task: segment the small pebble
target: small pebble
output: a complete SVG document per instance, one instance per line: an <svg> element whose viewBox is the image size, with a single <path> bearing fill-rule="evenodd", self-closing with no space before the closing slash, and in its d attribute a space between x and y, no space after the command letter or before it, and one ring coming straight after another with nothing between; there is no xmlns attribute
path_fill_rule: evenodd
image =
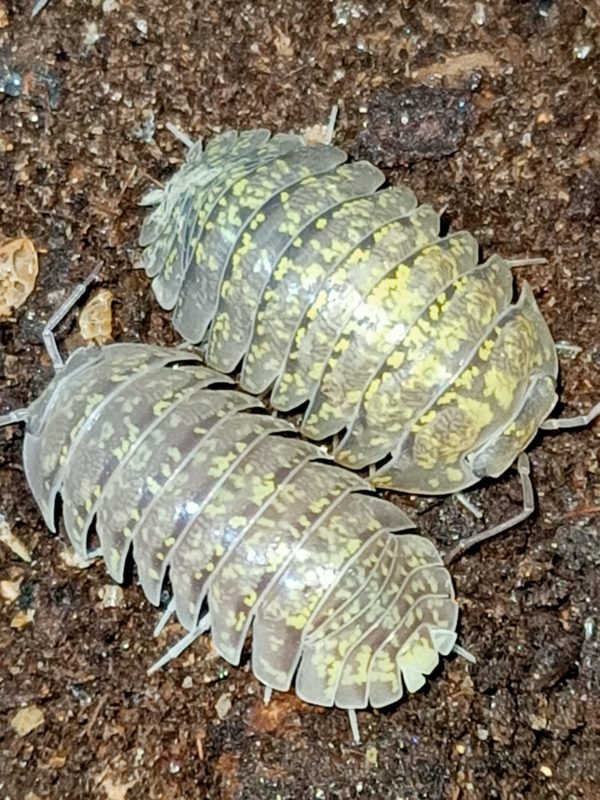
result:
<svg viewBox="0 0 600 800"><path fill-rule="evenodd" d="M104 608L121 607L124 603L124 593L122 588L116 584L106 584L100 588L99 593Z"/></svg>
<svg viewBox="0 0 600 800"><path fill-rule="evenodd" d="M223 693L218 699L215 705L215 709L218 717L221 720L225 719L231 709L232 705L231 696L229 693Z"/></svg>
<svg viewBox="0 0 600 800"><path fill-rule="evenodd" d="M574 54L577 59L581 60L585 60L589 55L592 49L590 45L585 44L581 44L574 47Z"/></svg>
<svg viewBox="0 0 600 800"><path fill-rule="evenodd" d="M191 676L187 676L183 679L182 684L182 688L184 689L188 689L192 688L193 684L193 680Z"/></svg>
<svg viewBox="0 0 600 800"><path fill-rule="evenodd" d="M529 724L533 730L545 730L547 727L547 718L539 714L531 714L529 717Z"/></svg>
<svg viewBox="0 0 600 800"><path fill-rule="evenodd" d="M94 45L97 41L105 35L99 32L98 25L94 22L89 23L85 23L84 27L85 33L84 39L84 43L86 46L90 46Z"/></svg>
<svg viewBox="0 0 600 800"><path fill-rule="evenodd" d="M546 765L541 765L540 768L540 772L546 777L552 777L553 773L550 767Z"/></svg>
<svg viewBox="0 0 600 800"><path fill-rule="evenodd" d="M0 2L0 29L8 27L10 23L7 6L4 2Z"/></svg>
<svg viewBox="0 0 600 800"><path fill-rule="evenodd" d="M587 617L584 621L584 632L586 640L593 638L596 632L596 625L595 620L591 617Z"/></svg>
<svg viewBox="0 0 600 800"><path fill-rule="evenodd" d="M486 14L485 5L481 2L475 2L475 9L471 19L474 24L478 26L483 26L486 21Z"/></svg>
<svg viewBox="0 0 600 800"><path fill-rule="evenodd" d="M10 725L19 737L24 737L43 724L45 719L43 711L37 705L32 705L21 709L11 718Z"/></svg>
<svg viewBox="0 0 600 800"><path fill-rule="evenodd" d="M72 548L64 548L59 555L60 559L68 566L78 569L86 569L93 565L95 559L87 559L80 557Z"/></svg>
<svg viewBox="0 0 600 800"><path fill-rule="evenodd" d="M23 577L21 577L14 581L4 580L0 581L0 596L5 600L9 602L14 602L19 596L21 584L23 580Z"/></svg>
<svg viewBox="0 0 600 800"><path fill-rule="evenodd" d="M86 342L94 342L101 347L106 344L112 339L112 310L113 294L107 289L102 289L91 297L81 312L79 318L79 326L82 337Z"/></svg>

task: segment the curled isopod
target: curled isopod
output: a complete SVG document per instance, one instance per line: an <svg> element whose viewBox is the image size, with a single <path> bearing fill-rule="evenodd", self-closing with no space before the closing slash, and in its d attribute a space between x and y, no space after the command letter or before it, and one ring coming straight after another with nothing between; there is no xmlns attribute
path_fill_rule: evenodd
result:
<svg viewBox="0 0 600 800"><path fill-rule="evenodd" d="M271 406L280 411L302 410L301 432L315 442L333 437L333 456L338 463L355 469L372 466L372 484L414 493L439 494L459 492L485 477L502 475L526 448L539 429L584 424L600 412L600 404L585 416L569 420L546 420L555 404L558 363L555 344L527 283L515 301L511 264L495 255L480 264L478 244L468 232L440 236L439 214L428 206L420 206L407 188L381 188L385 175L364 160L346 164L346 154L336 146L306 145L300 137L258 130L218 135L202 150L201 142L191 146L184 166L158 191L153 191L143 202L157 206L144 222L139 242L146 248L143 263L160 305L173 311L174 326L187 341L204 343L206 363L224 373L233 372L241 363L240 386L256 395L269 391Z"/></svg>
<svg viewBox="0 0 600 800"><path fill-rule="evenodd" d="M367 482L335 464L315 445L301 440L291 424L268 414L258 398L232 389L231 380L201 363L199 354L181 349L134 344L118 344L76 350L63 366L49 330L44 335L57 368L53 381L29 408L7 415L0 424L25 421L24 466L29 485L49 528L54 529L56 500L60 494L65 530L78 555L89 557L92 531L111 577L122 582L127 557L131 552L143 592L157 606L167 579L173 591L167 614L174 612L188 634L158 664L163 664L208 629L218 653L232 664L239 664L245 640L252 628L252 670L269 691L295 689L300 698L311 703L348 709L357 738L356 709L386 706L421 687L442 656L454 649L465 654L456 644L457 605L450 576L436 547L426 538L412 532L412 523L398 507L374 495Z"/></svg>

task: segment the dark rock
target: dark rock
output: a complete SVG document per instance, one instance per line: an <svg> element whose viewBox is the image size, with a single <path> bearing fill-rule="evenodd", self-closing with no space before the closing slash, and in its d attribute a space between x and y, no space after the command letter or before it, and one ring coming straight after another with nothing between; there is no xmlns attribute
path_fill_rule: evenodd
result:
<svg viewBox="0 0 600 800"><path fill-rule="evenodd" d="M359 136L359 147L362 154L380 166L391 167L408 164L429 159L439 159L452 154L459 150L476 121L476 112L470 96L463 91L423 86L415 86L407 88L387 89L376 94L369 107L367 127Z"/></svg>

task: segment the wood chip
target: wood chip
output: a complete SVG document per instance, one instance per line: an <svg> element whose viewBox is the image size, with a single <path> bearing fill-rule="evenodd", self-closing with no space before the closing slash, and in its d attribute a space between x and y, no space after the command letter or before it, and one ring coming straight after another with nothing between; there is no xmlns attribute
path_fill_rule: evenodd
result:
<svg viewBox="0 0 600 800"><path fill-rule="evenodd" d="M20 610L11 620L10 627L14 629L21 629L25 627L32 622L35 616L35 609Z"/></svg>
<svg viewBox="0 0 600 800"><path fill-rule="evenodd" d="M32 559L28 548L13 534L5 517L0 513L0 541L7 545L13 553L26 562L30 563Z"/></svg>
<svg viewBox="0 0 600 800"><path fill-rule="evenodd" d="M124 605L124 594L123 590L119 585L111 583L103 585L99 590L99 595L102 602L102 606L105 608L109 608L120 607Z"/></svg>
<svg viewBox="0 0 600 800"><path fill-rule="evenodd" d="M62 753L58 752L51 756L44 766L49 769L61 769L65 765L67 761L67 757Z"/></svg>
<svg viewBox="0 0 600 800"><path fill-rule="evenodd" d="M127 800L127 794L129 789L135 785L138 781L134 780L124 783L122 783L117 779L107 776L102 780L101 785L106 793L108 800Z"/></svg>
<svg viewBox="0 0 600 800"><path fill-rule="evenodd" d="M23 580L23 576L22 576L13 581L9 580L4 580L0 581L0 596L5 600L9 602L14 602L19 597L21 584Z"/></svg>
<svg viewBox="0 0 600 800"><path fill-rule="evenodd" d="M102 346L112 340L112 310L113 294L107 289L101 289L92 296L81 312L79 319L79 326L81 335L84 340Z"/></svg>
<svg viewBox="0 0 600 800"><path fill-rule="evenodd" d="M492 77L500 71L500 64L491 54L485 51L477 51L458 55L425 66L413 72L411 77L416 81L421 82L432 76L444 77L451 81L462 77L466 74L485 69Z"/></svg>
<svg viewBox="0 0 600 800"><path fill-rule="evenodd" d="M227 693L223 693L218 699L215 705L215 709L218 716L220 720L224 720L228 714L232 707L231 694Z"/></svg>
<svg viewBox="0 0 600 800"><path fill-rule="evenodd" d="M201 729L197 731L195 738L196 745L198 757L200 761L204 761L204 742L206 738L206 729Z"/></svg>
<svg viewBox="0 0 600 800"><path fill-rule="evenodd" d="M37 705L32 705L20 709L10 721L11 726L20 738L26 736L34 730L43 725L45 717L43 712Z"/></svg>
<svg viewBox="0 0 600 800"><path fill-rule="evenodd" d="M582 6L587 13L592 19L595 23L600 24L600 0L577 0L580 6Z"/></svg>
<svg viewBox="0 0 600 800"><path fill-rule="evenodd" d="M95 559L87 559L80 557L72 548L66 548L61 551L59 557L67 566L82 570L88 568L94 564Z"/></svg>

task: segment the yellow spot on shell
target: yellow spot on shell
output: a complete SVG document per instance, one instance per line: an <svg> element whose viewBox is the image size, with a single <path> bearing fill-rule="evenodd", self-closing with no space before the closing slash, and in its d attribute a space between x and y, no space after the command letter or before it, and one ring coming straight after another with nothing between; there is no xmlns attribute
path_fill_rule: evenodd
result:
<svg viewBox="0 0 600 800"><path fill-rule="evenodd" d="M255 591L252 591L245 597L243 601L245 605L251 608L253 607L257 599L257 595Z"/></svg>
<svg viewBox="0 0 600 800"><path fill-rule="evenodd" d="M463 480L463 474L461 470L456 468L449 467L446 469L446 473L448 480L458 483Z"/></svg>
<svg viewBox="0 0 600 800"><path fill-rule="evenodd" d="M478 353L479 358L484 362L488 360L490 356L494 346L494 340L486 340L480 347Z"/></svg>

